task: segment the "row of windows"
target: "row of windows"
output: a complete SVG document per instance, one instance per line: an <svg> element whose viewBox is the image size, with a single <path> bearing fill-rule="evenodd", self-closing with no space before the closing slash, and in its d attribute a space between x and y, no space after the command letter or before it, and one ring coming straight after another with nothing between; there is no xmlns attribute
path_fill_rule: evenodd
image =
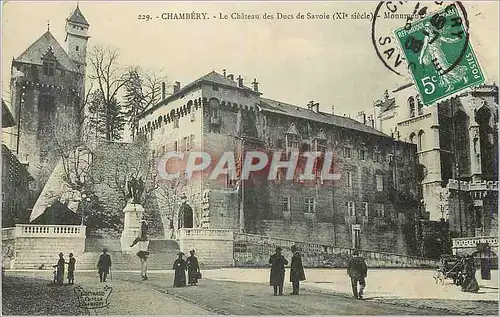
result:
<svg viewBox="0 0 500 317"><path fill-rule="evenodd" d="M383 175L376 175L376 191L379 192L383 191L384 189ZM348 189L353 187L353 181L352 176L353 176L351 171L347 171L346 174L346 179Z"/></svg>
<svg viewBox="0 0 500 317"><path fill-rule="evenodd" d="M346 211L349 216L354 217L356 216L356 212L355 203L354 201L349 201L347 202L346 203ZM382 204L374 204L375 213L376 217L385 217L385 206ZM362 210L357 214L365 217L369 217L369 203L367 202L362 202Z"/></svg>
<svg viewBox="0 0 500 317"><path fill-rule="evenodd" d="M306 197L303 202L302 209L303 213L316 213L316 206L315 199L311 197ZM283 196L282 199L282 213L291 213L291 196ZM356 216L356 210L354 201L349 201L345 203L347 215L354 217ZM382 204L374 204L375 217L385 217L385 206ZM361 215L364 217L369 217L369 202L362 202L363 210L362 208Z"/></svg>
<svg viewBox="0 0 500 317"><path fill-rule="evenodd" d="M183 138L178 141L174 141L172 145L169 148L174 151L180 153L191 150L194 146L195 140L195 136L196 135L192 134L191 135ZM166 145L163 145L159 151L157 153L154 149L152 152L152 157L154 158L164 156L168 149L169 150Z"/></svg>

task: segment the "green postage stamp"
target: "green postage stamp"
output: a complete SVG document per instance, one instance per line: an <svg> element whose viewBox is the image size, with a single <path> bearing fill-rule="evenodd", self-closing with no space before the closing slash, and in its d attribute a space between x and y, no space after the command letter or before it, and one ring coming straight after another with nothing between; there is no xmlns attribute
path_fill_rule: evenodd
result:
<svg viewBox="0 0 500 317"><path fill-rule="evenodd" d="M408 23L403 27L394 31L406 58L411 75L419 92L424 105L429 105L453 95L467 88L483 84L485 80L477 59L469 41L468 31L464 27L463 21L455 5L450 5L441 10L413 23Z"/></svg>

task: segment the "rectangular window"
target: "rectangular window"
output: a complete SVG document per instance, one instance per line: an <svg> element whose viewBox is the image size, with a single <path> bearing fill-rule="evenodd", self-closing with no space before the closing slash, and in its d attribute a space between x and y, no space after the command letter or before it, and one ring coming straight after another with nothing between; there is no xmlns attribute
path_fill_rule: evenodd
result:
<svg viewBox="0 0 500 317"><path fill-rule="evenodd" d="M196 118L195 113L194 111L191 111L190 118L191 122L194 122Z"/></svg>
<svg viewBox="0 0 500 317"><path fill-rule="evenodd" d="M75 49L78 53L79 50L79 46L76 46Z"/></svg>
<svg viewBox="0 0 500 317"><path fill-rule="evenodd" d="M174 151L177 152L178 152L178 141L174 141Z"/></svg>
<svg viewBox="0 0 500 317"><path fill-rule="evenodd" d="M190 145L189 150L193 148L194 146L195 139L195 135L193 134L191 134L190 137L190 142L189 140Z"/></svg>
<svg viewBox="0 0 500 317"><path fill-rule="evenodd" d="M362 149L363 150L359 150L359 159L364 161L366 158L366 151Z"/></svg>
<svg viewBox="0 0 500 317"><path fill-rule="evenodd" d="M385 205L381 204L380 207L380 217L383 217L381 218L385 217Z"/></svg>
<svg viewBox="0 0 500 317"><path fill-rule="evenodd" d="M152 154L151 155L153 159L157 156L155 156L156 154L154 150L153 150L152 149Z"/></svg>
<svg viewBox="0 0 500 317"><path fill-rule="evenodd" d="M48 76L54 76L55 67L55 63L50 61L44 61L43 64L44 74Z"/></svg>
<svg viewBox="0 0 500 317"><path fill-rule="evenodd" d="M314 213L315 208L314 207L314 198L311 198L309 197L305 199L305 212L308 213Z"/></svg>
<svg viewBox="0 0 500 317"><path fill-rule="evenodd" d="M162 154L160 155L165 155L166 150L166 146L164 144L162 147L162 153L161 151Z"/></svg>
<svg viewBox="0 0 500 317"><path fill-rule="evenodd" d="M364 217L368 217L369 213L369 209L368 202L364 202L363 205L364 203Z"/></svg>
<svg viewBox="0 0 500 317"><path fill-rule="evenodd" d="M179 118L175 118L174 121L174 128L179 128Z"/></svg>
<svg viewBox="0 0 500 317"><path fill-rule="evenodd" d="M290 212L290 197L283 197L282 200L282 212Z"/></svg>
<svg viewBox="0 0 500 317"><path fill-rule="evenodd" d="M376 175L376 190L379 191L383 191L383 175Z"/></svg>
<svg viewBox="0 0 500 317"><path fill-rule="evenodd" d="M349 201L345 204L347 205L347 214L352 217L355 216L355 203L353 201Z"/></svg>
<svg viewBox="0 0 500 317"><path fill-rule="evenodd" d="M344 147L344 158L352 158L352 149L347 147Z"/></svg>
<svg viewBox="0 0 500 317"><path fill-rule="evenodd" d="M347 186L348 188L352 188L352 172L348 171L346 177L347 182Z"/></svg>

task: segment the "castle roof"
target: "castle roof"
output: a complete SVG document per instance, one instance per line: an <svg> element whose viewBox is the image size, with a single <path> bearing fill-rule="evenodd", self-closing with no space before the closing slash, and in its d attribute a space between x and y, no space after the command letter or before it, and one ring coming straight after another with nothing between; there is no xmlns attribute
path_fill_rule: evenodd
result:
<svg viewBox="0 0 500 317"><path fill-rule="evenodd" d="M16 124L13 116L10 110L2 98L2 128L6 128L14 126Z"/></svg>
<svg viewBox="0 0 500 317"><path fill-rule="evenodd" d="M252 93L261 95L259 93L254 91L250 88L246 86L239 87L237 82L225 76L214 71L212 71L183 87L177 92L168 97L157 104L141 113L140 116L147 114L161 106L166 104L172 100L203 83L217 84L218 85L243 90Z"/></svg>
<svg viewBox="0 0 500 317"><path fill-rule="evenodd" d="M357 121L349 118L321 112L316 112L303 107L296 106L273 100L261 97L260 107L264 111L289 116L324 123L347 129L356 130L362 132L384 137L390 137L380 131L379 131Z"/></svg>
<svg viewBox="0 0 500 317"><path fill-rule="evenodd" d="M89 24L80 10L78 4L77 7L72 14L67 20L67 21L76 23L81 24L87 26L89 26Z"/></svg>
<svg viewBox="0 0 500 317"><path fill-rule="evenodd" d="M50 32L51 31L47 31L24 51L19 57L14 59L15 61L23 63L39 65L43 65L43 58L50 49L58 62L64 68L69 71L74 71L73 63L69 57L66 52Z"/></svg>

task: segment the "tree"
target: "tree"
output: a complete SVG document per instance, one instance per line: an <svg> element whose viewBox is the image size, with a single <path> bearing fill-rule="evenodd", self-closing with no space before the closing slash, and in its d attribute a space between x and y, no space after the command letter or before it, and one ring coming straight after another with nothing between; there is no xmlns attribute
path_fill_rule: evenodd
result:
<svg viewBox="0 0 500 317"><path fill-rule="evenodd" d="M95 46L89 55L91 73L89 77L96 85L96 90L92 95L92 103L94 103L95 115L94 120L101 122L104 138L106 141L121 140L122 134L124 128L125 120L124 114L118 101L118 94L121 89L128 81L127 73L119 70L117 61L118 59L118 54L116 50Z"/></svg>
<svg viewBox="0 0 500 317"><path fill-rule="evenodd" d="M162 96L161 88L162 82L166 82L166 76L162 75L161 72L149 72L137 67L130 67L127 72L127 81L125 85L125 104L126 112L131 133L132 140L134 140L138 123L138 115L145 110L158 103Z"/></svg>

